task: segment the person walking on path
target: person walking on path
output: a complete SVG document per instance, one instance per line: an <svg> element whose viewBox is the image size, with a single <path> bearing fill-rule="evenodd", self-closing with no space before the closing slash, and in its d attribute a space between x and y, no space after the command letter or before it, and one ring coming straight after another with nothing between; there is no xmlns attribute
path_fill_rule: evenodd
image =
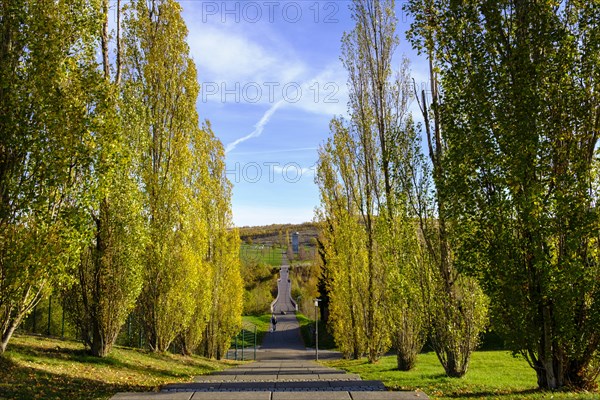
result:
<svg viewBox="0 0 600 400"><path fill-rule="evenodd" d="M273 313L272 315L271 321L272 325L272 331L274 332L276 331L277 319Z"/></svg>

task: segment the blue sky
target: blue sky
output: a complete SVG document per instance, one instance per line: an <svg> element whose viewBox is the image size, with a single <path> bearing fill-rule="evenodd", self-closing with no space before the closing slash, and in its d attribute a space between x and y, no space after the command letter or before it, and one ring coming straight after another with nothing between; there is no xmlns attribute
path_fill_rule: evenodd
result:
<svg viewBox="0 0 600 400"><path fill-rule="evenodd" d="M234 185L232 202L234 223L239 226L279 223L298 223L312 220L319 201L318 189L314 182L314 166L317 160L317 149L329 135L329 122L334 115L346 114L347 104L346 73L339 60L342 33L353 28L348 1L214 1L182 0L183 14L189 29L188 42L198 69L198 77L202 90L198 103L199 117L211 121L214 131L226 148L227 176ZM404 32L408 25L398 2L399 30L401 41L396 56L398 66L401 54L406 54L412 61L413 74L419 83L426 72L424 64L406 42Z"/></svg>

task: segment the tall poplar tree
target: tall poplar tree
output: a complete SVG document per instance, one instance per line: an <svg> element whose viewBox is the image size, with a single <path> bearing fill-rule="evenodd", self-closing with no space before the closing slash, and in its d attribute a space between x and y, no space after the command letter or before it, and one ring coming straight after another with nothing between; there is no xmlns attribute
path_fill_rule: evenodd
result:
<svg viewBox="0 0 600 400"><path fill-rule="evenodd" d="M416 21L413 31L417 43L435 51L435 67L439 72L443 94L439 107L448 145L447 180L452 196L447 205L461 229L458 244L459 260L481 278L485 289L491 297L494 326L503 336L510 347L524 356L536 372L539 387L556 388L566 385L578 388L592 388L599 373L600 319L600 278L598 198L598 141L600 122L599 84L600 80L600 4L596 1L529 2L525 1L488 2L414 1L412 7Z"/></svg>
<svg viewBox="0 0 600 400"><path fill-rule="evenodd" d="M231 339L241 328L242 321L241 316L243 309L243 284L240 272L239 249L240 243L239 236L236 230L232 230L231 225L215 226L216 230L211 241L210 257L212 266L212 289L211 303L206 330L206 335L203 339L201 350L206 357L220 359L225 357L231 343Z"/></svg>
<svg viewBox="0 0 600 400"><path fill-rule="evenodd" d="M239 269L238 233L231 230L230 185L225 176L223 148L212 132L209 123L200 128L196 106L199 89L195 65L189 54L189 47L186 42L187 29L181 15L181 6L173 0L133 1L127 10L125 21L123 76L130 95L135 98L143 136L138 142L141 155L138 171L144 195L144 213L148 222L149 242L145 248L144 281L137 312L142 319L149 346L156 351L165 351L178 336L184 353L195 352L203 342L207 354L212 357L222 357L229 346L230 338L241 325L241 297L243 289Z"/></svg>
<svg viewBox="0 0 600 400"><path fill-rule="evenodd" d="M329 299L329 321L335 342L345 357L360 358L365 352L367 339L364 333L364 313L360 311L361 294L367 289L360 278L364 273L365 257L364 235L361 230L358 211L350 193L350 185L340 185L337 164L346 158L336 156L341 150L339 143L334 146L334 141L338 138L334 136L320 149L317 179L321 194L321 207L318 217L322 221L323 255L324 267L328 273L327 288ZM335 119L330 126L334 131L343 130L343 127L335 128Z"/></svg>
<svg viewBox="0 0 600 400"><path fill-rule="evenodd" d="M186 219L188 227L190 249L188 264L197 266L200 270L200 274L195 291L192 317L189 323L180 334L179 341L183 355L190 355L197 351L206 333L206 328L210 311L212 291L211 285L213 269L209 259L209 245L211 233L209 230L205 216L207 211L206 204L212 200L214 181L210 162L206 161L211 158L216 150L213 134L208 126L203 129L198 129L191 138L192 160L187 180L187 184L190 190L189 209Z"/></svg>
<svg viewBox="0 0 600 400"><path fill-rule="evenodd" d="M208 357L220 359L225 356L231 343L231 339L241 327L241 316L243 309L243 285L240 268L239 250L240 246L239 234L233 227L231 209L231 184L226 176L224 157L224 150L222 144L215 139L209 123L204 128L211 139L211 149L207 164L211 177L210 183L205 187L206 193L206 200L203 204L203 218L209 233L207 259L211 267L211 279L207 282L211 292L207 318L206 333L201 344L201 352Z"/></svg>
<svg viewBox="0 0 600 400"><path fill-rule="evenodd" d="M96 37L99 5L97 1L63 1L5 0L0 3L0 276L0 355L4 352L15 329L27 314L52 287L67 284L67 271L79 257L79 251L86 238L85 208L89 202L90 134L99 122L94 112L98 104L97 94L101 80L95 59Z"/></svg>
<svg viewBox="0 0 600 400"><path fill-rule="evenodd" d="M95 127L90 145L93 165L90 171L95 205L88 206L90 229L93 233L89 243L84 248L78 268L74 272L75 284L65 293L65 302L75 325L78 329L85 344L90 348L93 355L104 356L109 352L116 339L140 292L142 280L142 256L145 243L145 230L142 213L142 200L135 169L139 156L136 145L139 140L140 129L130 111L121 82L121 1L116 1L114 11L117 17L114 65L110 63L109 0L102 0L102 21L98 24L97 36L102 58L101 71L103 78L98 85L103 89L98 94L98 104L95 111L100 121Z"/></svg>
<svg viewBox="0 0 600 400"><path fill-rule="evenodd" d="M418 266L411 261L418 245L415 227L408 214L406 191L408 187L399 180L396 171L405 160L401 157L413 143L408 136L416 136L407 111L411 95L408 85L407 62L403 63L393 76L392 57L398 42L393 1L353 1L352 10L355 28L342 39L342 60L349 74L348 84L350 93L349 109L350 119L335 118L330 125L332 138L320 151L320 173L317 180L320 187L326 244L326 263L331 278L331 319L336 337L340 343L344 343L345 352L358 356L364 351L373 362L390 347L392 336L400 354L399 368L410 369L424 341L421 296L408 296L398 287L413 288L417 275L411 272ZM350 326L354 333L344 339ZM354 296L353 289L366 295Z"/></svg>
<svg viewBox="0 0 600 400"><path fill-rule="evenodd" d="M238 234L231 230L230 185L224 174L224 151L208 125L199 128L196 104L199 88L194 64L185 41L187 32L179 4L173 0L138 1L113 3L116 17L116 38L109 30L109 0L68 1L6 1L0 4L0 228L0 323L3 353L14 330L36 303L54 288L66 294L68 309L84 340L95 355L106 356L141 291L136 312L141 316L150 348L164 352L179 334L184 352L192 353L204 339L213 341L216 355L225 353L230 337L240 325L242 283L239 276Z"/></svg>
<svg viewBox="0 0 600 400"><path fill-rule="evenodd" d="M421 182L418 186L424 192L416 193L414 206L418 213L420 232L424 245L428 279L424 280L427 286L426 295L432 345L447 375L451 377L460 377L467 373L472 353L479 343L480 335L487 323L488 301L476 279L468 274L460 260L461 254L457 241L462 227L451 209L455 189L448 181L448 153L451 146L447 123L456 116L441 106L446 95L453 95L440 87L439 68L440 59L446 55L437 46L439 31L433 26L438 23L439 11L436 0L415 1L408 2L406 8L415 15L415 21L408 33L408 37L419 51L427 56L429 64L429 87L418 92L415 84L415 91L424 120L428 163L420 162L422 174Z"/></svg>
<svg viewBox="0 0 600 400"><path fill-rule="evenodd" d="M189 325L195 309L195 298L203 266L195 249L193 226L190 220L193 209L193 191L190 185L190 167L193 161L191 142L199 130L196 102L199 89L195 65L189 54L189 47L186 42L187 29L181 15L181 6L173 0L134 1L130 4L125 17L123 77L139 100L143 138L140 142L141 161L139 169L144 195L144 211L147 217L149 241L144 254L144 284L138 303L138 311L142 319L149 346L156 351L165 351L180 333Z"/></svg>

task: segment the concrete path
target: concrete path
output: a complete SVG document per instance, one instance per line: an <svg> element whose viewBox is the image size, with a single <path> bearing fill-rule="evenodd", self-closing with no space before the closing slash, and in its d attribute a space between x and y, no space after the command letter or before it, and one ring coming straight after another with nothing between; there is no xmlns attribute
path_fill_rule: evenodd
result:
<svg viewBox="0 0 600 400"><path fill-rule="evenodd" d="M259 361L211 375L199 376L191 383L165 385L159 393L121 393L114 396L112 400L145 400L149 399L172 400L364 400L392 400L429 399L423 392L388 392L380 381L363 381L358 375L319 365L314 361Z"/></svg>
<svg viewBox="0 0 600 400"><path fill-rule="evenodd" d="M289 274L289 266L286 257L284 256L282 265L280 269L280 277L278 280L278 293L277 297L273 303L272 308L272 312L276 314L281 314L282 312L289 313L294 313L296 310L296 305L291 296L291 280Z"/></svg>
<svg viewBox="0 0 600 400"><path fill-rule="evenodd" d="M300 331L300 327L297 319L295 313L291 314L287 313L284 315L280 314L276 316L278 320L277 326L275 332L268 332L263 339L262 347L257 351L257 360L261 361L274 360L315 360L315 349L306 349ZM330 359L340 359L342 355L338 352L325 350L319 350L319 358L323 360Z"/></svg>
<svg viewBox="0 0 600 400"><path fill-rule="evenodd" d="M291 281L289 275L289 266L284 255L284 263L281 267L278 282L278 295L272 306L273 313L277 319L276 330L268 332L263 339L263 342L257 356L258 360L289 359L301 359L306 357L310 359L301 336L299 323L295 315L295 309L296 307L291 298Z"/></svg>
<svg viewBox="0 0 600 400"><path fill-rule="evenodd" d="M323 366L313 361L315 354L313 349L306 349L300 334L300 328L295 315L295 305L291 297L291 285L289 277L289 267L284 259L278 284L279 295L273 305L273 311L278 318L277 331L267 333L257 354L258 361L210 375L198 376L190 383L164 385L159 393L118 393L111 400L146 400L150 399L165 400L394 400L429 399L423 392L388 392L380 381L364 381L358 375ZM340 358L339 353L330 351L319 351L319 359Z"/></svg>
<svg viewBox="0 0 600 400"><path fill-rule="evenodd" d="M284 254L278 282L278 295L272 306L274 314L278 321L275 332L268 332L263 339L262 347L257 351L257 360L265 361L268 360L315 360L315 350L306 348L300 333L300 327L297 319L295 313L296 306L291 297L291 281L289 273L289 265L287 265L287 258ZM323 360L330 359L338 359L342 357L339 352L319 350L319 358Z"/></svg>

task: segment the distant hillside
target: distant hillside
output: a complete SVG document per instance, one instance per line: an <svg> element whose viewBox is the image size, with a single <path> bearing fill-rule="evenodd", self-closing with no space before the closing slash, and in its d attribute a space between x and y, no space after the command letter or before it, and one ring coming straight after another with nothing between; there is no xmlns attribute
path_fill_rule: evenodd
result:
<svg viewBox="0 0 600 400"><path fill-rule="evenodd" d="M275 245L280 245L284 243L288 234L290 238L294 232L299 232L299 242L301 246L315 247L315 240L318 236L318 225L312 222L308 222L300 224L275 224L264 226L245 227L239 228L239 232L241 240L246 243L250 243L266 245L270 246Z"/></svg>
<svg viewBox="0 0 600 400"><path fill-rule="evenodd" d="M314 288L310 293L303 289L305 275L315 275L311 266L316 253L316 239L318 235L318 225L313 223L294 224L280 224L239 228L239 232L242 243L240 249L240 258L242 266L242 276L245 284L244 303L244 314L249 315L259 315L270 312L270 305L277 294L277 279L279 275L279 267L282 262L282 255L287 253L287 259L289 263L303 266L298 273L293 275L293 289L296 296L305 296L309 300L315 296ZM292 252L291 243L293 232L298 232L300 247L297 255ZM315 278L310 283L316 282Z"/></svg>

